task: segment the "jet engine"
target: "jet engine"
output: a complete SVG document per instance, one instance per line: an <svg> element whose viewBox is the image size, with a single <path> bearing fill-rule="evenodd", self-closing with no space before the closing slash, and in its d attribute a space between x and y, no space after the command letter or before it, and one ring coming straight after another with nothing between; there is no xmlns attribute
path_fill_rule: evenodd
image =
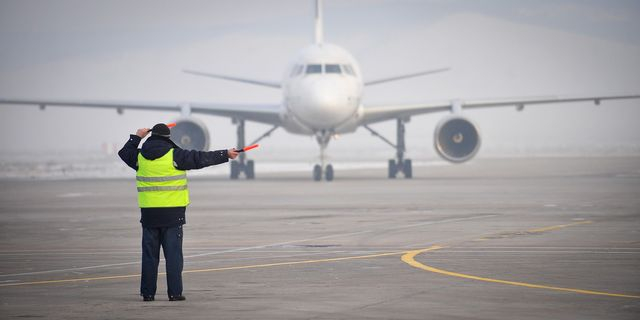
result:
<svg viewBox="0 0 640 320"><path fill-rule="evenodd" d="M176 125L171 130L171 140L177 144L180 148L187 149L208 151L209 147L209 133L204 123L198 119L192 118L180 118L175 121Z"/></svg>
<svg viewBox="0 0 640 320"><path fill-rule="evenodd" d="M435 130L434 139L435 148L439 155L446 160L456 163L461 163L469 160L474 157L480 147L480 135L475 125L469 120L461 116L457 115L448 117L440 121Z"/></svg>

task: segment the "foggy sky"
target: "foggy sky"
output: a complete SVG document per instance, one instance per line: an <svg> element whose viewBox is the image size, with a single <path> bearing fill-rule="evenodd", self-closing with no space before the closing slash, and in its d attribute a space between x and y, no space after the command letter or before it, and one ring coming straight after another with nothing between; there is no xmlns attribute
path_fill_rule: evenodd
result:
<svg viewBox="0 0 640 320"><path fill-rule="evenodd" d="M268 80L281 80L287 63L299 49L311 43L313 32L313 1L177 1L168 3L152 1L0 1L0 97L153 101L195 101L245 103L279 103L282 97L279 90L186 75L180 69L187 68ZM360 63L365 80L441 67L453 68L446 73L365 88L364 105L422 102L447 99L527 97L531 96L640 93L640 4L636 1L388 1L324 0L324 40L349 50ZM523 113L510 108L480 110L466 113L480 128L483 144L478 157L504 152L536 152L540 150L640 144L640 101L605 102L600 106L584 103L527 107ZM176 119L176 113L126 111L121 117L113 110L49 107L43 113L35 106L0 106L0 145L5 153L24 150L99 150L103 143L123 144L134 129ZM429 158L435 155L432 145L433 129L445 113L413 117L407 128L407 145L410 157ZM262 143L264 152L284 158L295 151L317 157L317 145L311 137L291 135L280 129ZM355 134L342 136L330 144L329 153L338 160L357 145L367 153L393 156L393 150L361 128ZM211 129L211 149L235 146L235 128L229 119L195 114ZM247 123L248 140L262 133L269 126ZM393 121L373 126L394 139Z"/></svg>

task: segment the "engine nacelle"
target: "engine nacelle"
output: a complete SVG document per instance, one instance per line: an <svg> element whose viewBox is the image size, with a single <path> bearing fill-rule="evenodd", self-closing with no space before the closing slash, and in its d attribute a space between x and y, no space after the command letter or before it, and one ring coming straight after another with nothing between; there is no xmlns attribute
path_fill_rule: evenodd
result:
<svg viewBox="0 0 640 320"><path fill-rule="evenodd" d="M469 160L474 157L480 147L481 141L479 132L474 124L469 120L461 116L451 116L440 121L435 130L434 139L435 148L439 155L446 160L456 163L461 163Z"/></svg>
<svg viewBox="0 0 640 320"><path fill-rule="evenodd" d="M173 122L176 123L175 127L171 128L171 140L181 148L189 150L200 150L209 151L209 134L208 130L203 122L194 118L180 118Z"/></svg>

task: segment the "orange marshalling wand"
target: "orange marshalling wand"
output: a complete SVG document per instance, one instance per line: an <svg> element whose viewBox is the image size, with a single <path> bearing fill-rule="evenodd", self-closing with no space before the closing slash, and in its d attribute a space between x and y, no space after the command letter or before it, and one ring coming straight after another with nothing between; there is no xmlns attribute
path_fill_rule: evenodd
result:
<svg viewBox="0 0 640 320"><path fill-rule="evenodd" d="M248 151L252 149L256 148L260 145L258 144L253 144L253 145L242 148L236 151L241 152L243 152Z"/></svg>

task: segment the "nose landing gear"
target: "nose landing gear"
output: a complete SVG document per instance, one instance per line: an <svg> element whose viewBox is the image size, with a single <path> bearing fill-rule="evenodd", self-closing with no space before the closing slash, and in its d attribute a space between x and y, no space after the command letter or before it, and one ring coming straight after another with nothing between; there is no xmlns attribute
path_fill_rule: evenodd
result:
<svg viewBox="0 0 640 320"><path fill-rule="evenodd" d="M314 165L313 173L313 177L314 181L321 181L323 177L323 172L324 174L324 178L328 181L332 181L334 177L334 170L332 165L330 164L326 165L323 171L323 167L319 164Z"/></svg>
<svg viewBox="0 0 640 320"><path fill-rule="evenodd" d="M325 164L325 151L327 147L331 137L331 133L324 130L316 134L316 139L320 147L320 164L315 164L313 171L313 177L314 181L321 181L323 177L323 172L326 181L332 181L334 177L334 170L332 164Z"/></svg>

